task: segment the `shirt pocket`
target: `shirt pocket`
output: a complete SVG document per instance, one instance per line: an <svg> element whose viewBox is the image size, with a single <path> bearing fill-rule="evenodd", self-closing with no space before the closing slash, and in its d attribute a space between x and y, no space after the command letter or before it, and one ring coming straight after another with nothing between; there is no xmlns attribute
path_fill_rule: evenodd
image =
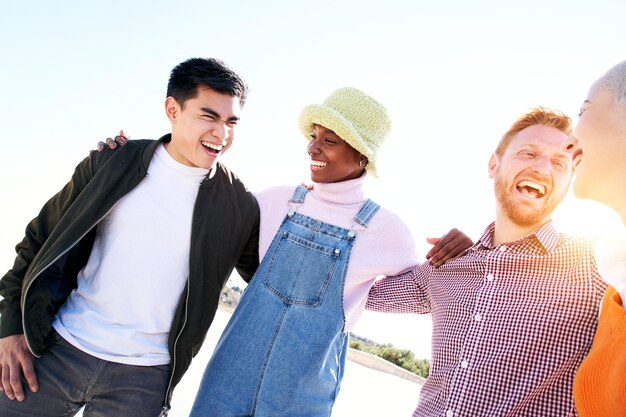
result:
<svg viewBox="0 0 626 417"><path fill-rule="evenodd" d="M340 249L322 244L289 232L284 231L272 255L272 259L263 277L264 286L278 297L285 303L313 307L318 307L321 303L329 283L332 277L339 259Z"/></svg>

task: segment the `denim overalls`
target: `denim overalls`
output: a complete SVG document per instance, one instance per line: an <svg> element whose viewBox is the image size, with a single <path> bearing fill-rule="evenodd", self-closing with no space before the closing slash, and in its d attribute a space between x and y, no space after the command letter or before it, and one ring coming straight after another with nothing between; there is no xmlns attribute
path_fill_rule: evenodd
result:
<svg viewBox="0 0 626 417"><path fill-rule="evenodd" d="M291 209L285 218L255 275L228 324L205 371L190 417L240 417L244 416L267 417L306 417L329 416L338 391L343 374L349 334L344 333L343 288L351 250L358 230L364 228L380 207L369 199L365 202L356 216L353 231L325 223L294 212L303 202L308 190L300 185L295 191L289 203Z"/></svg>

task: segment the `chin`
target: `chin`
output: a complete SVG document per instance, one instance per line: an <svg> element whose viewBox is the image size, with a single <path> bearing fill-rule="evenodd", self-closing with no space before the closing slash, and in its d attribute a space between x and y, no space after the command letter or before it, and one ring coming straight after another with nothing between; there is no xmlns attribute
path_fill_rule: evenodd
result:
<svg viewBox="0 0 626 417"><path fill-rule="evenodd" d="M310 177L311 181L312 181L316 183L321 183L328 182L326 177L317 173L312 173Z"/></svg>

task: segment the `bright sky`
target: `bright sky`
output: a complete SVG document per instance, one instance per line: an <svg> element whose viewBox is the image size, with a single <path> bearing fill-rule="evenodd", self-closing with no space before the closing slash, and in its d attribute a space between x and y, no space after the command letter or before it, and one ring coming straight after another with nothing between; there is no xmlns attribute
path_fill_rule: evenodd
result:
<svg viewBox="0 0 626 417"><path fill-rule="evenodd" d="M22 238L25 225L69 178L75 166L98 141L122 128L134 138L157 138L170 131L163 109L167 79L172 66L192 56L213 56L225 60L246 78L252 89L233 146L223 160L254 190L280 184L296 184L309 178L305 142L297 129L297 116L304 105L322 101L332 90L349 84L371 94L386 106L394 124L393 132L380 157L380 179L370 181L371 197L400 214L421 243L426 235L437 236L456 226L476 239L493 217L492 185L487 176L487 162L499 138L515 118L535 104L561 109L575 119L588 87L611 66L626 58L626 4L623 0L571 1L415 1L322 0L313 2L279 0L181 1L5 1L0 4L0 119L3 129L0 157L0 270L10 269L14 256L13 246ZM424 319L366 315L358 331L361 335L416 350L421 357L429 354L420 341L430 339ZM555 216L563 231L586 234L603 233L620 224L615 213L601 206L569 197Z"/></svg>

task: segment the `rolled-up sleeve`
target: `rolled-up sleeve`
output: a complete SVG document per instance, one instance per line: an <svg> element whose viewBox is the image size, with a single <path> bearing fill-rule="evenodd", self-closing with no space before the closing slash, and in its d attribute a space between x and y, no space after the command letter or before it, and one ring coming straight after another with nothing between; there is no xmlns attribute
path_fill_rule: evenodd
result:
<svg viewBox="0 0 626 417"><path fill-rule="evenodd" d="M366 309L373 311L393 313L410 313L423 314L430 313L430 303L428 287L429 278L432 267L427 261L404 273L394 276L385 277L377 281L370 290L366 305Z"/></svg>

